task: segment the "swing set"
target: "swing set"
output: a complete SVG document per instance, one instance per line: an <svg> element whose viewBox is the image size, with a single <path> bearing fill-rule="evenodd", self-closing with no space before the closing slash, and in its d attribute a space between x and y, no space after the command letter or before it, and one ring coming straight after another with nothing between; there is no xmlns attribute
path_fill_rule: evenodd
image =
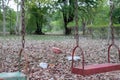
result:
<svg viewBox="0 0 120 80"><path fill-rule="evenodd" d="M86 65L85 67L85 61L84 54L83 50L79 44L79 40L78 27L78 7L77 0L74 1L76 1L75 4L76 8L75 15L75 20L76 24L75 28L76 32L75 31L76 39L76 45L73 50L72 53L72 58L71 71L72 73L77 74L84 76L89 75L100 73L108 72L111 71L120 70L120 64L114 63L110 63L110 51L112 46L116 46L114 47L118 49L119 57L120 60L120 51L119 47L115 44L114 37L114 32L112 24L113 24L113 23L110 24L112 38L112 42L108 47L108 62L106 63L100 64ZM21 60L21 56L24 50L25 44L25 19L24 4L24 0L22 0L22 6L21 4L22 8L21 6L22 10L22 14L21 16L22 20L21 18L22 24L22 33L21 31L22 35L22 47L20 51L18 60L19 64L19 72L21 72L20 68ZM75 63L74 58L75 52L77 48L81 50L82 64L81 62L82 66L75 67L74 65ZM26 60L26 74L27 72L27 64L28 66L27 61L27 57ZM112 19L112 18L111 16L110 19L112 23ZM111 6L111 10L113 7L114 6ZM112 11L111 14L112 16ZM26 80L25 78L24 80Z"/></svg>
<svg viewBox="0 0 120 80"><path fill-rule="evenodd" d="M24 51L25 43L25 17L24 4L24 0L21 0L21 17L22 29L21 33L22 37L22 46L19 53L18 62L19 63L18 68L18 72L10 72L6 73L6 71L4 74L4 72L0 74L0 80L27 80L27 76L25 74L21 73L21 66L20 68L21 64L20 66L21 62L21 56ZM25 68L25 72L27 75L27 66L28 68L27 62L28 64L27 60L27 56L24 54L26 61Z"/></svg>
<svg viewBox="0 0 120 80"><path fill-rule="evenodd" d="M111 11L109 12L111 13L110 16L110 21L111 35L112 37L111 44L109 44L108 49L108 62L106 63L100 64L86 65L85 64L85 60L84 55L85 55L82 48L79 46L79 41L78 26L78 7L77 0L74 1L76 1L75 4L76 7L75 16L76 28L75 26L76 32L75 30L76 34L75 32L76 38L76 45L73 50L72 53L72 58L71 71L72 73L82 75L82 76L91 75L99 73L101 73L113 71L120 70L120 63L110 63L110 51L112 46L115 46L113 47L117 48L119 55L119 60L120 58L120 51L119 47L115 44L114 37L114 32L112 20L112 14L113 4L111 5L110 6ZM82 66L79 66L75 67L75 62L73 58L74 58L75 53L76 49L80 49L81 51L82 63L81 61Z"/></svg>

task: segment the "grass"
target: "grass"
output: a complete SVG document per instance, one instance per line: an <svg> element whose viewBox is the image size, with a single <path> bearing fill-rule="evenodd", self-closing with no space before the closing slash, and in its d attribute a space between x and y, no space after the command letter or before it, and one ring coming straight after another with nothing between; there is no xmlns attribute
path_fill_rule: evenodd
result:
<svg viewBox="0 0 120 80"><path fill-rule="evenodd" d="M38 40L47 41L51 40L60 41L67 39L72 39L73 37L74 36L70 36L58 35L26 35L25 38L27 40ZM4 36L0 36L0 39L6 40L10 39L8 40L14 40L21 39L22 36L11 35L8 35Z"/></svg>
<svg viewBox="0 0 120 80"><path fill-rule="evenodd" d="M56 35L28 35L27 37L28 39L37 40L59 40L70 39L71 37L72 36L68 36L58 35L60 36Z"/></svg>

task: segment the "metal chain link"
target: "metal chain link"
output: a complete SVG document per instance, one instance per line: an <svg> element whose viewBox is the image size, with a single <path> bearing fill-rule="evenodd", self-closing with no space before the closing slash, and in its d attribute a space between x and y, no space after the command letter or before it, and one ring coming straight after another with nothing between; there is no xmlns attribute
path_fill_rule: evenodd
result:
<svg viewBox="0 0 120 80"><path fill-rule="evenodd" d="M109 45L108 50L108 61L110 64L110 51L112 46L113 46L118 49L119 57L119 61L120 59L120 49L118 45L116 45L114 40L115 38L114 33L113 20L112 22L113 17L112 16L113 14L114 4L112 0L109 0L110 4L110 23L111 35L111 39L112 43Z"/></svg>
<svg viewBox="0 0 120 80"><path fill-rule="evenodd" d="M24 4L24 0L21 0L22 2L21 6L22 10L21 14L22 12L21 17L22 15L21 19L22 18L21 20L22 26L22 33L21 31L22 37L22 48L24 48L25 44L25 15Z"/></svg>
<svg viewBox="0 0 120 80"><path fill-rule="evenodd" d="M25 17L24 4L24 0L21 0L21 11L22 9L21 14L21 22L22 26L21 24L22 28L21 34L22 36L22 42L21 40L22 44L22 47L19 54L19 60L18 58L19 66L19 71L21 71L21 66L20 68L21 62L21 57L23 50L24 52L25 42Z"/></svg>
<svg viewBox="0 0 120 80"><path fill-rule="evenodd" d="M114 45L114 30L113 23L112 18L113 20L112 13L113 15L114 4L112 0L110 0L110 24L111 32L112 42Z"/></svg>
<svg viewBox="0 0 120 80"><path fill-rule="evenodd" d="M76 0L75 3L75 24L76 22L75 31L75 35L76 41L76 45L79 46L79 32L78 28L79 30L78 25L78 3L77 2L79 1Z"/></svg>

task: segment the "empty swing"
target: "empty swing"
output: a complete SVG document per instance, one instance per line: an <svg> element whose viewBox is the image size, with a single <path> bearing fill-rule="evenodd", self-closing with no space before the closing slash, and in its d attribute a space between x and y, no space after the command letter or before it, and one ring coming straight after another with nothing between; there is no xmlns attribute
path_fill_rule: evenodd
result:
<svg viewBox="0 0 120 80"><path fill-rule="evenodd" d="M73 50L72 53L72 59L71 72L75 74L78 74L83 76L90 75L94 74L107 72L111 71L120 70L120 64L116 63L110 63L110 50L112 46L113 46L118 49L119 57L120 60L120 50L118 46L114 43L114 33L112 20L112 16L109 17L111 18L109 19L111 20L110 25L112 38L112 42L108 47L108 62L106 63L100 64L86 65L85 67L85 62L84 53L82 49L79 45L79 41L78 28L78 7L77 0L75 0L76 2L75 1L76 5L75 3L76 7L76 11L74 12L76 12L75 16L76 28L75 26L76 32L75 30L76 34L75 32L76 38L76 45ZM76 66L74 66L75 62L74 64L74 58L73 60L75 53L75 52L77 48L81 50L81 54L82 60L81 66L74 67ZM113 4L111 5L110 6L111 9L114 8L113 7ZM112 14L112 10L111 11L110 14L111 12L111 15L113 15Z"/></svg>
<svg viewBox="0 0 120 80"><path fill-rule="evenodd" d="M24 6L24 0L21 0L21 8L22 12L21 15L22 29L21 36L22 34L22 47L19 53L19 59L18 57L19 66L18 64L19 69L18 70L20 71L14 72L6 72L0 73L0 80L27 80L27 76L23 73L21 72L20 68L21 64L20 66L21 62L21 57L23 50L24 52L25 40L25 22L24 18L25 20ZM27 66L27 65L26 63L26 68ZM26 62L27 63L27 59ZM27 72L27 70L25 71ZM26 74L27 74L28 73L26 73Z"/></svg>

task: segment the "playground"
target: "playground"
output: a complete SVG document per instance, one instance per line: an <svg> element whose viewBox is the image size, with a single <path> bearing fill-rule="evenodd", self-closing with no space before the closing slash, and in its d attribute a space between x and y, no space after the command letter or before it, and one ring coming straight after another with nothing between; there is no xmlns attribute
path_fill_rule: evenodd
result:
<svg viewBox="0 0 120 80"><path fill-rule="evenodd" d="M108 72L97 74L86 76L85 77L71 73L71 60L69 60L68 61L67 56L71 56L73 48L74 48L75 44L75 40L73 36L37 36L33 35L35 36L26 36L26 39L25 50L22 54L22 56L20 66L18 61L18 56L21 46L21 41L20 36L10 36L6 38L2 37L0 37L0 41L3 46L2 45L0 51L4 53L0 54L0 72L13 72L18 71L19 65L21 70L21 72L26 73L26 67L27 69L27 75L29 78L29 80L118 80L120 79L119 74L120 76L120 71L116 71ZM93 64L97 64L106 63L107 61L107 49L108 47L107 40L97 39L92 39L88 37L89 38L80 37L80 39L79 44L82 45L82 48L84 52L85 61L85 65ZM110 55L110 59L111 63L118 63L119 61L118 53L116 48L112 47L111 50ZM77 56L80 56L80 59L76 60L75 61L76 66L79 62L80 65L82 61L81 55L79 50L77 50L76 53ZM62 52L58 54L56 54L52 51L52 47L56 47L60 49ZM42 62L44 62L48 64L47 68L43 68L38 65ZM120 45L119 40L115 40L116 42L116 44ZM26 62L26 58L24 55L26 54L27 56L27 63ZM27 67L26 66L26 64L27 64Z"/></svg>
<svg viewBox="0 0 120 80"><path fill-rule="evenodd" d="M109 10L109 17L107 14L106 22L102 21L103 22L99 24L106 24L108 26L102 25L102 27L95 25L98 24L95 19L93 14L97 12L96 4L97 6L100 1L94 0L81 1L77 0L73 1L71 0L49 1L27 1L21 0L20 4L21 8L20 15L18 9L16 14L16 22L15 29L12 30L12 25L9 19L10 29L6 28L6 24L5 9L5 2L2 0L3 14L3 29L2 36L0 36L0 80L120 80L120 48L119 50L120 44L119 33L120 29L118 23L120 23L118 18L114 19L116 15L115 8L118 12L119 7L118 0L115 1L109 0L109 5L108 5L106 1L101 2L102 4L98 6L101 12L101 7L103 6L103 2L105 2L104 6L109 6L104 10ZM61 20L59 16L59 11L54 16L51 8L56 12L58 7L58 5L62 14ZM59 18L59 20L64 22L60 23L55 20ZM19 1L15 2L18 4L17 8L19 7ZM46 13L52 14L48 16L44 14ZM63 31L63 34L59 34L59 31ZM6 34L6 30L10 32L9 34ZM25 15L31 12L27 17ZM49 19L52 15L54 18ZM57 35L52 33L57 32ZM97 18L101 18L98 15ZM101 14L104 16L104 13ZM56 5L56 10L55 10ZM94 26L93 24L94 21ZM11 19L11 15L10 18Z"/></svg>

